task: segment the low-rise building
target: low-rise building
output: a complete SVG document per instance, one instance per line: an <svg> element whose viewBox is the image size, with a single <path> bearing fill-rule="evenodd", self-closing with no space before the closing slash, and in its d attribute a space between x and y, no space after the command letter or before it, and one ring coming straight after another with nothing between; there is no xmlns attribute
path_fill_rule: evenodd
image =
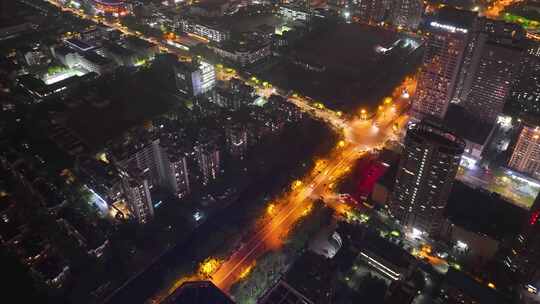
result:
<svg viewBox="0 0 540 304"><path fill-rule="evenodd" d="M202 18L184 17L179 19L179 27L183 32L196 35L208 40L219 43L228 40L230 37L230 32L220 23Z"/></svg>
<svg viewBox="0 0 540 304"><path fill-rule="evenodd" d="M111 72L114 70L115 66L114 62L111 60L92 52L85 52L87 53L78 54L78 61L80 66L86 70L92 72L99 74L103 74Z"/></svg>
<svg viewBox="0 0 540 304"><path fill-rule="evenodd" d="M73 76L57 82L47 85L42 79L35 78L31 75L24 75L16 79L16 83L32 97L35 102L40 102L50 98L63 95L78 87L82 83L96 79L98 75L95 73L89 73L83 76Z"/></svg>
<svg viewBox="0 0 540 304"><path fill-rule="evenodd" d="M283 5L279 7L278 14L284 17L285 18L290 19L296 21L307 22L310 20L311 14L308 10L302 7L295 6L289 5Z"/></svg>
<svg viewBox="0 0 540 304"><path fill-rule="evenodd" d="M225 0L208 0L206 1L202 1L192 5L190 8L190 13L194 15L202 16L207 17L216 17L223 16L227 10L231 7L231 1Z"/></svg>
<svg viewBox="0 0 540 304"><path fill-rule="evenodd" d="M210 47L218 56L241 66L246 66L251 65L272 56L271 46L271 42L264 39L251 38L253 39L249 39L238 41L227 41L218 45L211 45Z"/></svg>
<svg viewBox="0 0 540 304"><path fill-rule="evenodd" d="M133 66L137 64L138 58L137 54L133 51L129 49L123 47L117 44L111 43L105 43L103 46L103 52L106 57L112 59L117 65L122 66Z"/></svg>
<svg viewBox="0 0 540 304"><path fill-rule="evenodd" d="M159 53L159 48L156 44L134 37L130 36L125 38L124 42L124 46L128 49L135 52L139 57L139 58L152 59Z"/></svg>

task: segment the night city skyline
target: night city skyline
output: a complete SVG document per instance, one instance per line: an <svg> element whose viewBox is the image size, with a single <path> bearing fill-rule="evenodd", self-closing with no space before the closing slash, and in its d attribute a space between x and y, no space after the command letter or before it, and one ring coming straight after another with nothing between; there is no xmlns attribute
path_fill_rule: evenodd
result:
<svg viewBox="0 0 540 304"><path fill-rule="evenodd" d="M277 304L294 303L317 304L493 304L540 303L540 1L531 0L0 0L0 263L3 275L6 303Z"/></svg>

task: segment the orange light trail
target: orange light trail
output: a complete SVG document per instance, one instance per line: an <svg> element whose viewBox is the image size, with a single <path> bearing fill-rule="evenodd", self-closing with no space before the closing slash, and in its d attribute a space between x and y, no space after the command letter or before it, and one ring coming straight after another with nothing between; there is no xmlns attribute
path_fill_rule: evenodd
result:
<svg viewBox="0 0 540 304"><path fill-rule="evenodd" d="M351 207L339 201L330 186L347 174L358 159L367 155L367 151L382 147L387 139L393 138L397 135L393 127L398 123L403 127L408 118L400 113L406 111L409 101L402 96L404 92L412 96L416 83L415 79L408 77L394 91L391 98L384 103L384 109L375 115L371 121L356 119L345 121L338 117L329 118L329 112L324 112L325 121L332 121L352 129L343 140L343 144L338 143L327 157L317 160L313 169L302 179L293 181L289 191L268 203L265 213L257 220L258 224L254 232L245 243L216 268L217 263L212 262L207 267L203 267L211 258L202 263L200 269L204 269L204 276L199 272L198 277L207 277L222 290L228 291L233 284L247 278L255 266L257 259L267 252L281 248L292 227L303 217L307 216L312 210L314 202L320 198L324 198L324 202L340 215L344 215L351 211ZM175 289L170 287L165 293L157 296L156 302L162 299ZM172 286L177 287L187 280L180 277ZM374 123L378 125L376 134L371 131Z"/></svg>
<svg viewBox="0 0 540 304"><path fill-rule="evenodd" d="M488 8L484 11L484 15L487 17L495 19L499 18L506 8L512 5L522 2L522 0L496 0L488 6Z"/></svg>

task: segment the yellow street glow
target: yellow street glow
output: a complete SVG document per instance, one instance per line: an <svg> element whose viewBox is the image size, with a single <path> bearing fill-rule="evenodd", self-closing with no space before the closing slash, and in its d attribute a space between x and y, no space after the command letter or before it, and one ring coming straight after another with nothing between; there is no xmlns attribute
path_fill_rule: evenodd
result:
<svg viewBox="0 0 540 304"><path fill-rule="evenodd" d="M294 190L301 186L303 184L302 181L298 180L295 180L292 185L291 188Z"/></svg>
<svg viewBox="0 0 540 304"><path fill-rule="evenodd" d="M275 205L273 204L269 204L267 208L267 212L270 216L271 215L275 214Z"/></svg>
<svg viewBox="0 0 540 304"><path fill-rule="evenodd" d="M256 263L254 262L251 264L242 271L239 276L239 279L243 279L247 277L250 273L254 267Z"/></svg>
<svg viewBox="0 0 540 304"><path fill-rule="evenodd" d="M199 272L202 276L206 277L210 277L219 267L221 263L218 259L214 258L208 258L200 264L199 268Z"/></svg>

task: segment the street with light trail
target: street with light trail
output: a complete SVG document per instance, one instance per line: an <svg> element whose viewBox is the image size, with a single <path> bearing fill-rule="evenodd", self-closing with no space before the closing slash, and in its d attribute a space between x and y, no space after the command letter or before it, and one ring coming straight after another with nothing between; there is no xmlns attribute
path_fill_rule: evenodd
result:
<svg viewBox="0 0 540 304"><path fill-rule="evenodd" d="M396 139L406 125L408 118L405 113L409 105L408 95L415 89L415 79L408 78L394 90L392 98L387 98L382 103L382 107L369 119L364 119L359 116L349 120L345 120L335 113L329 110L316 107L310 102L298 97L291 97L300 109L332 125L336 129L342 130L343 138L329 156L316 162L315 168L303 179L295 182L291 185L291 190L282 196L270 202L272 213L270 218L263 221L258 230L251 234L248 240L225 260L213 264L214 268L201 277L200 273L190 276L181 276L167 288L152 299L152 303L158 303L177 288L185 281L195 279L209 279L224 291L229 291L232 285L243 279L249 279L249 271L260 257L270 250L276 250L281 247L292 227L303 217L308 215L312 205L317 199L321 199L339 213L347 212L350 207L332 198L336 195L330 186L350 172L351 168L355 162L369 153L384 147L386 141ZM214 261L218 259L209 258L208 261ZM203 263L201 267L208 266Z"/></svg>

